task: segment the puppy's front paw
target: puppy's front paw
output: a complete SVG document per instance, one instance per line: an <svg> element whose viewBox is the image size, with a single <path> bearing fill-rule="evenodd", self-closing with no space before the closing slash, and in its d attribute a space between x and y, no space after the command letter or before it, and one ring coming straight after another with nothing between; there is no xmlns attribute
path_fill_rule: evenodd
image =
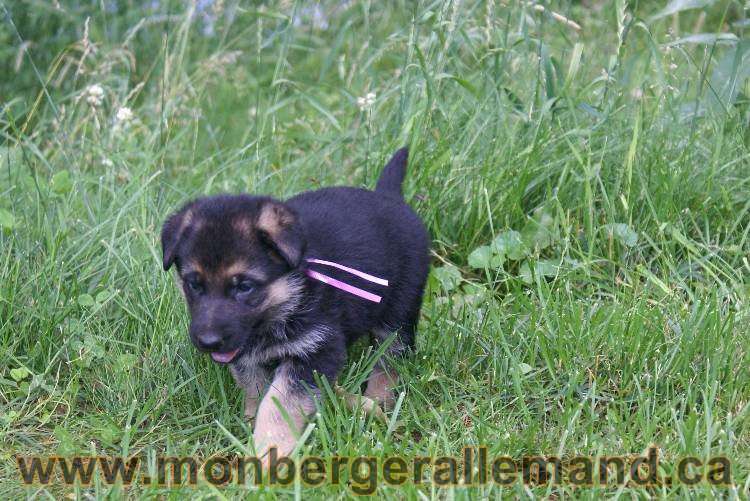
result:
<svg viewBox="0 0 750 501"><path fill-rule="evenodd" d="M303 429L307 416L313 413L315 409L315 404L311 397L300 389L289 376L289 368L285 366L280 366L277 371L269 390L259 404L254 433L256 452L263 460L266 467L268 466L268 451L272 446L276 446L279 457L288 455L292 452L296 444L296 440Z"/></svg>
<svg viewBox="0 0 750 501"><path fill-rule="evenodd" d="M279 427L272 429L265 428L261 429L257 425L253 436L257 455L262 461L264 469L268 470L272 454L270 450L275 449L273 456L277 459L288 455L293 451L296 444L296 439L294 434L290 433L288 427Z"/></svg>

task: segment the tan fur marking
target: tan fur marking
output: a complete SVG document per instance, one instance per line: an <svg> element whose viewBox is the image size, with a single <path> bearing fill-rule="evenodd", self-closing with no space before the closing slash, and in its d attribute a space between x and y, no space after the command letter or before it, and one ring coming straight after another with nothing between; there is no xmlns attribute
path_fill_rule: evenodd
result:
<svg viewBox="0 0 750 501"><path fill-rule="evenodd" d="M296 443L296 437L302 432L306 418L315 411L315 405L313 400L306 392L294 387L294 382L290 377L288 364L282 364L277 369L269 390L261 402L258 411L254 434L254 440L257 454L264 458L264 465L268 466L268 450L273 446L277 447L279 457L291 453ZM280 408L284 409L291 421L291 429Z"/></svg>
<svg viewBox="0 0 750 501"><path fill-rule="evenodd" d="M253 236L253 226L252 221L248 218L240 217L232 220L232 227L236 232L245 237L249 238Z"/></svg>
<svg viewBox="0 0 750 501"><path fill-rule="evenodd" d="M395 403L395 389L398 382L398 373L391 367L386 368L384 363L380 362L374 368L368 380L368 384L366 389L364 395L382 404L387 408L392 408Z"/></svg>
<svg viewBox="0 0 750 501"><path fill-rule="evenodd" d="M183 274L193 273L197 273L205 276L205 271L199 262L192 260L188 260L185 264L185 266L183 270Z"/></svg>
<svg viewBox="0 0 750 501"><path fill-rule="evenodd" d="M283 277L276 280L269 285L266 290L267 297L263 305L264 309L279 305L288 302L297 291L291 287L287 277Z"/></svg>
<svg viewBox="0 0 750 501"><path fill-rule="evenodd" d="M368 380L368 384L366 389L364 395L383 404L387 408L392 408L395 403L395 389L398 383L399 376L397 372L385 359L381 358L375 366ZM396 356L403 352L404 348L397 334L392 340L385 351L384 357ZM383 329L374 329L373 334L376 345L384 342L392 336L393 332Z"/></svg>
<svg viewBox="0 0 750 501"><path fill-rule="evenodd" d="M270 256L279 260L291 259L295 261L300 257L299 254L300 249L296 249L293 243L289 242L289 234L285 240L285 234L290 228L294 221L294 216L288 210L276 203L268 202L262 207L256 224L258 229L266 233L280 251L277 257L275 252L270 252Z"/></svg>
<svg viewBox="0 0 750 501"><path fill-rule="evenodd" d="M266 291L267 296L260 308L263 310L274 309L274 317L276 322L283 322L292 312L296 311L300 303L300 296L302 288L302 283L300 280L287 275L276 280L267 286Z"/></svg>
<svg viewBox="0 0 750 501"><path fill-rule="evenodd" d="M243 261L236 261L222 269L222 273L226 276L231 276L245 273L249 270L249 266Z"/></svg>
<svg viewBox="0 0 750 501"><path fill-rule="evenodd" d="M199 229L202 227L203 221L200 219L196 219L192 209L188 209L182 219L176 233L175 241L177 242L181 239L183 234L188 227L192 225L194 226L194 231Z"/></svg>
<svg viewBox="0 0 750 501"><path fill-rule="evenodd" d="M235 275L240 275L242 274L247 275L254 280L261 282L266 279L266 274L259 268L250 266L247 262L240 260L232 263L228 266L221 269L220 274L225 280L230 278Z"/></svg>
<svg viewBox="0 0 750 501"><path fill-rule="evenodd" d="M268 233L272 239L276 237L283 226L289 222L280 209L276 205L269 203L263 207L259 216L257 224L258 228Z"/></svg>
<svg viewBox="0 0 750 501"><path fill-rule="evenodd" d="M188 209L182 219L179 227L177 231L175 241L179 241L182 234L193 221L194 217L193 211L190 209Z"/></svg>
<svg viewBox="0 0 750 501"><path fill-rule="evenodd" d="M260 364L286 357L293 357L307 359L310 355L315 353L319 348L327 339L327 334L322 328L309 330L306 334L294 340L276 344L269 348L262 350L255 350L250 353L249 357L255 364Z"/></svg>

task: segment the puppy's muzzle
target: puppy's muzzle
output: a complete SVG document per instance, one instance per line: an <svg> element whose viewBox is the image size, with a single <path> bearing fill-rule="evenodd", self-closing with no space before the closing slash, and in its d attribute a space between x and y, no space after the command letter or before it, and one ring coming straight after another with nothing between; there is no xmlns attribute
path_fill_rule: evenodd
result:
<svg viewBox="0 0 750 501"><path fill-rule="evenodd" d="M216 330L199 326L194 323L191 327L191 336L194 344L200 351L209 353L214 361L220 363L229 363L233 361L235 357L239 354L240 348L230 349L227 345L229 341Z"/></svg>
<svg viewBox="0 0 750 501"><path fill-rule="evenodd" d="M203 332L197 335L196 339L199 349L210 352L216 351L220 349L223 343L222 337L218 333L211 331L206 331L208 332Z"/></svg>

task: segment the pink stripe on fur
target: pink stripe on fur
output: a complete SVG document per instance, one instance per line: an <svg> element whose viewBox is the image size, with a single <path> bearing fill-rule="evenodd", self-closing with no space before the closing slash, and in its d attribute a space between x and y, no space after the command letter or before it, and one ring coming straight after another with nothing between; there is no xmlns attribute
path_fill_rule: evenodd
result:
<svg viewBox="0 0 750 501"><path fill-rule="evenodd" d="M333 262L317 259L306 259L307 262L320 264L322 265L334 267L347 272L374 283L385 286L389 286L388 280L382 279L355 269Z"/></svg>
<svg viewBox="0 0 750 501"><path fill-rule="evenodd" d="M312 278L321 282L367 300L378 303L382 300L381 296L376 295L354 286L345 283L323 274L310 270L306 270L306 274Z"/></svg>

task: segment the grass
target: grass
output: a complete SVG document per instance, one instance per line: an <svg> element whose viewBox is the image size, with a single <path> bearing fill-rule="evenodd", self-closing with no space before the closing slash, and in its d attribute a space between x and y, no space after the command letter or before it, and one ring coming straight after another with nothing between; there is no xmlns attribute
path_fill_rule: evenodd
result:
<svg viewBox="0 0 750 501"><path fill-rule="evenodd" d="M329 391L297 455L459 455L463 446L487 445L490 455L642 455L652 443L659 447L661 475L673 475L677 457L727 455L733 462L731 487L545 486L380 486L378 494L392 498L575 497L746 497L750 486L750 280L750 178L745 21L742 1L728 1L665 15L654 2L556 1L540 9L518 2L280 2L267 7L247 2L61 2L59 10L40 0L17 3L0 0L0 132L0 489L5 497L238 497L252 492L269 497L354 497L345 478L340 487L216 488L202 482L198 488L75 486L23 487L18 478L14 455L141 455L153 475L155 456L251 454L250 431L242 419L242 401L227 371L197 353L188 342L186 312L171 276L160 271L159 227L167 214L191 197L208 193L249 191L282 197L332 183L372 187L384 161L398 146L410 145L412 155L405 193L432 231L434 259L415 356L401 363L403 401L389 427L353 411ZM353 393L365 376L371 355L359 346L337 383ZM371 107L357 104L368 92L377 95Z"/></svg>

